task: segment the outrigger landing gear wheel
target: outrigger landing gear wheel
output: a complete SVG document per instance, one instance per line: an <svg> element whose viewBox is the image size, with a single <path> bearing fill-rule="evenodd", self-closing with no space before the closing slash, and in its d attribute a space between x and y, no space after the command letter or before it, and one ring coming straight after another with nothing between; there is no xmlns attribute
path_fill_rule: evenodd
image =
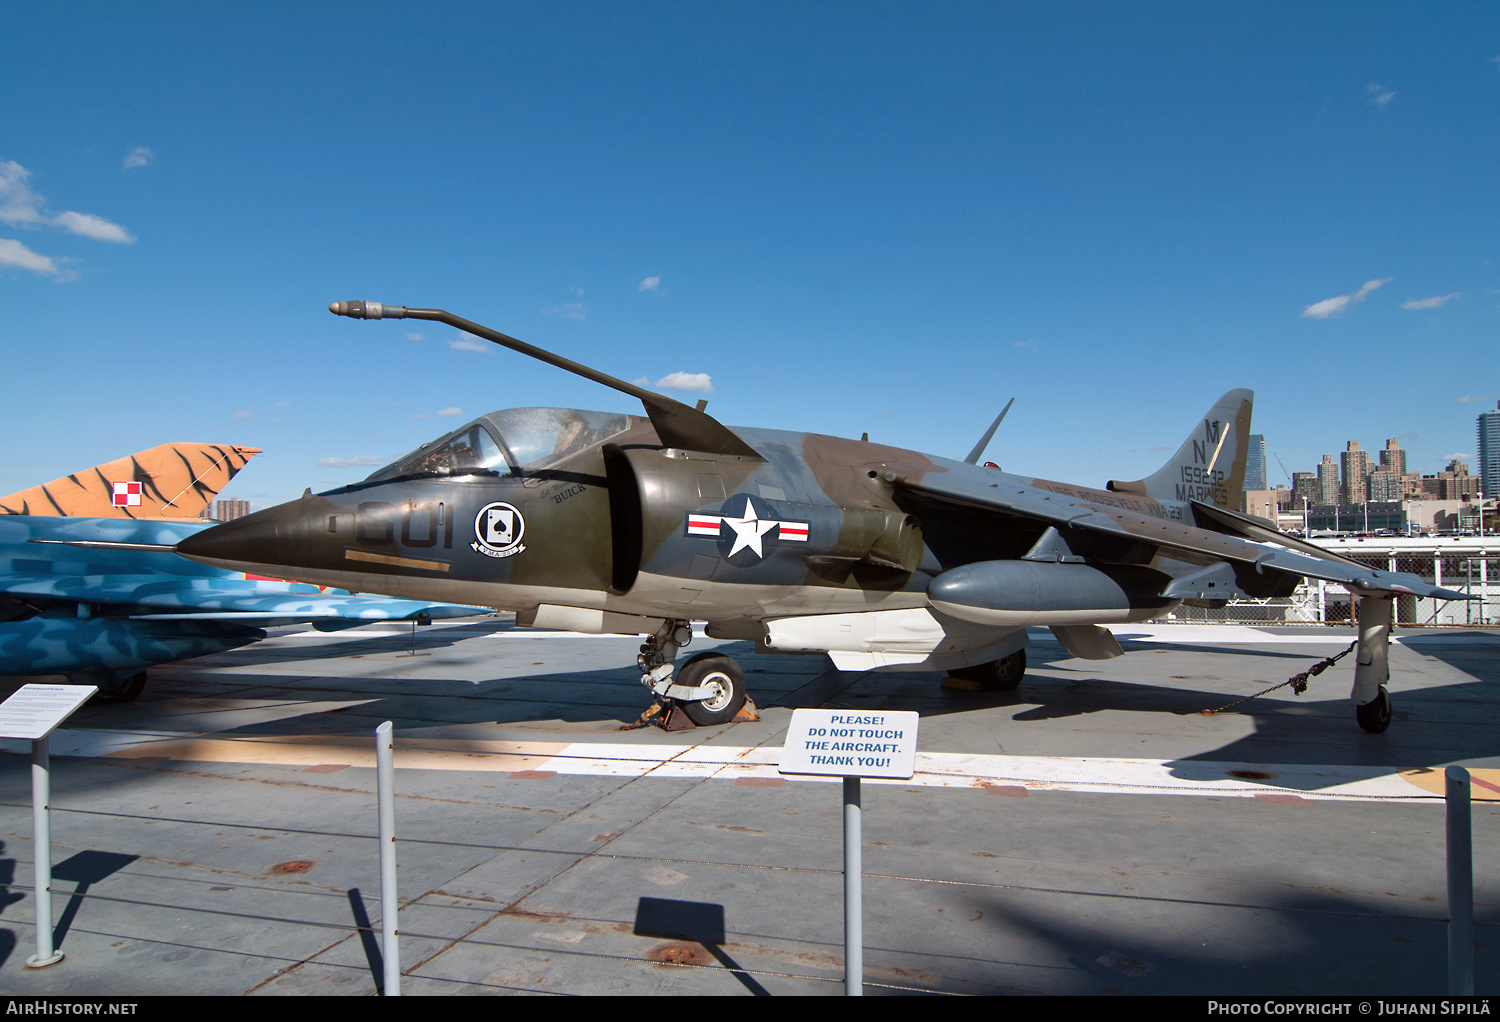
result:
<svg viewBox="0 0 1500 1022"><path fill-rule="evenodd" d="M1356 706L1356 718L1359 725L1364 731L1373 734L1379 734L1386 731L1392 719L1392 704L1386 686L1380 686L1377 698L1366 704Z"/></svg>
<svg viewBox="0 0 1500 1022"><path fill-rule="evenodd" d="M140 671L120 681L113 687L100 686L100 690L89 700L93 704L112 704L132 702L141 694L147 679L146 671Z"/></svg>
<svg viewBox="0 0 1500 1022"><path fill-rule="evenodd" d="M981 691L1010 691L1016 689L1024 678L1027 664L1025 650L1021 649L996 661L974 666L953 670L947 673L954 677L977 683Z"/></svg>
<svg viewBox="0 0 1500 1022"><path fill-rule="evenodd" d="M746 685L743 672L734 660L721 654L705 652L690 658L676 673L674 684L685 687L706 687L716 690L707 699L691 701L681 701L677 704L694 724L701 726L711 726L730 722L740 710L746 699Z"/></svg>

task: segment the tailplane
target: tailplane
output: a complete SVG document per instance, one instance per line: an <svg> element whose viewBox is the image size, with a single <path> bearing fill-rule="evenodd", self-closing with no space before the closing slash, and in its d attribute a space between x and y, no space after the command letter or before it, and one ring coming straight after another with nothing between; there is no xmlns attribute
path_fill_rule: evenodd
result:
<svg viewBox="0 0 1500 1022"><path fill-rule="evenodd" d="M165 444L0 498L0 514L141 519L197 519L221 490L260 449L230 445L198 443Z"/></svg>
<svg viewBox="0 0 1500 1022"><path fill-rule="evenodd" d="M1162 502L1182 502L1195 501L1234 511L1238 509L1243 488L1248 454L1253 392L1247 389L1235 389L1222 396L1203 417L1174 456L1160 470L1141 480L1125 482L1112 480L1108 484L1108 490L1148 496Z"/></svg>

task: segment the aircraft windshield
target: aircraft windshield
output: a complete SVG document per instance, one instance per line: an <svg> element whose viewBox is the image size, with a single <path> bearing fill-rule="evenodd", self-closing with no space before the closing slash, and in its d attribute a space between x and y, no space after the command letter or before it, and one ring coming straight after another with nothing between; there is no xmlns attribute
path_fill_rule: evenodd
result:
<svg viewBox="0 0 1500 1022"><path fill-rule="evenodd" d="M401 474L410 476L495 474L508 475L511 469L501 449L487 429L476 422L460 430L446 441L413 456L401 466Z"/></svg>
<svg viewBox="0 0 1500 1022"><path fill-rule="evenodd" d="M501 433L517 467L529 469L541 467L554 463L623 431L629 426L629 417L621 414L572 409L536 407L504 410L492 413L485 418Z"/></svg>
<svg viewBox="0 0 1500 1022"><path fill-rule="evenodd" d="M535 407L497 411L424 446L367 478L370 482L400 477L486 475L506 475L547 466L628 429L631 420L628 415L571 409Z"/></svg>

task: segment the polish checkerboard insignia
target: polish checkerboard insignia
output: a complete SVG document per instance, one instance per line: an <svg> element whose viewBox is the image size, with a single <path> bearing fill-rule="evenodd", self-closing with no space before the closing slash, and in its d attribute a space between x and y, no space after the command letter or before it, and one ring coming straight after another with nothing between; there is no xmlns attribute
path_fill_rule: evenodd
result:
<svg viewBox="0 0 1500 1022"><path fill-rule="evenodd" d="M765 502L751 495L740 493L729 498L718 513L689 512L686 517L686 535L717 539L720 554L731 566L742 567L757 564L774 552L781 542L807 542L809 537L809 522L780 520Z"/></svg>
<svg viewBox="0 0 1500 1022"><path fill-rule="evenodd" d="M113 492L112 501L114 506L121 507L140 506L142 502L142 482L113 482Z"/></svg>

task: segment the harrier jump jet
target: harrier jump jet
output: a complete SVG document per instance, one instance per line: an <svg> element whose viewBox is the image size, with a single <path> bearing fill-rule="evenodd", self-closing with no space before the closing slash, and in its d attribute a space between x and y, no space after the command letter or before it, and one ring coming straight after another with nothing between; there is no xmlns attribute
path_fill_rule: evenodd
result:
<svg viewBox="0 0 1500 1022"><path fill-rule="evenodd" d="M329 586L514 610L521 625L646 636L637 665L658 706L678 706L697 725L728 722L746 701L744 675L731 658L712 651L675 665L697 619L712 637L754 641L763 653L827 653L842 670L929 669L969 677L990 688L1013 689L1024 675L1028 625L1045 625L1074 656L1103 659L1123 652L1105 625L1153 619L1183 602L1289 595L1302 576L1343 584L1359 599L1360 642L1353 694L1359 725L1377 733L1390 723L1387 652L1393 595L1462 599L1413 575L1374 570L1279 533L1271 523L1232 510L1244 479L1252 393L1235 389L1214 403L1171 461L1149 478L1092 488L1018 475L977 464L988 436L961 462L871 442L761 428L728 428L706 413L441 310L352 301L331 304L334 314L357 319L420 319L441 322L638 398L646 416L557 408L517 408L482 416L350 486L303 498L184 538L175 549L186 557L228 569L269 573Z"/></svg>

